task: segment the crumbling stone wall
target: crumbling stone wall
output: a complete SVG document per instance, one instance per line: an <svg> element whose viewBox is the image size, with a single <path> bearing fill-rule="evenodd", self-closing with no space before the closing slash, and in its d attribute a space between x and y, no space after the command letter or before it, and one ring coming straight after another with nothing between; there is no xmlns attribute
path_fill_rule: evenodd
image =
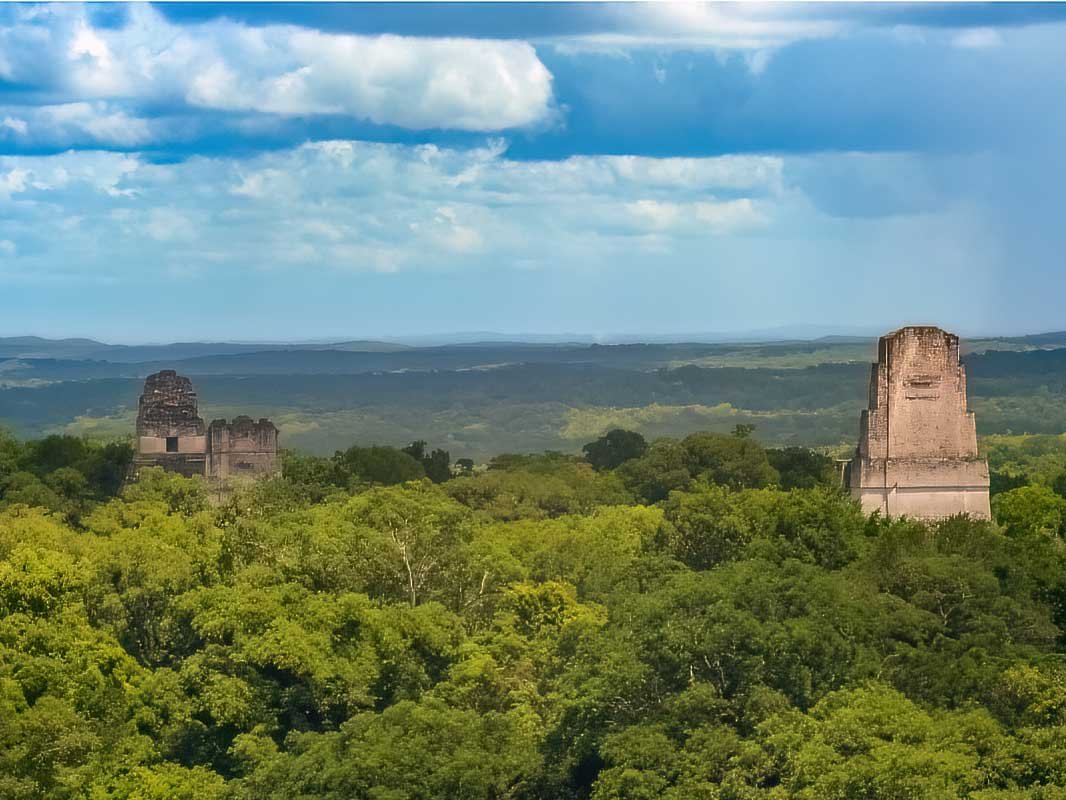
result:
<svg viewBox="0 0 1066 800"><path fill-rule="evenodd" d="M178 375L172 370L164 370L147 377L139 402L136 426L137 446L134 467L157 466L189 476L196 475L222 479L240 475L258 477L277 473L278 429L268 420L239 416L229 423L225 420L215 420L208 429L198 412L197 395L189 378Z"/></svg>
<svg viewBox="0 0 1066 800"><path fill-rule="evenodd" d="M205 449L206 441L204 420L198 415L197 396L188 377L176 375L175 370L164 370L147 377L139 403L136 424L137 450L134 467L158 466L187 475L204 474L206 462Z"/></svg>
<svg viewBox="0 0 1066 800"><path fill-rule="evenodd" d="M959 362L959 337L932 326L908 326L879 339L878 362L871 367L869 408L861 412L859 445L849 470L849 488L867 512L880 511L887 516L941 517L963 512L979 518L989 518L988 473L987 463L978 457L974 414L967 411L965 368Z"/></svg>
<svg viewBox="0 0 1066 800"><path fill-rule="evenodd" d="M277 456L278 430L270 420L261 417L257 422L246 416L238 416L230 424L224 419L213 420L209 427L207 440L208 474L223 479L238 476L257 477L274 474L278 471Z"/></svg>

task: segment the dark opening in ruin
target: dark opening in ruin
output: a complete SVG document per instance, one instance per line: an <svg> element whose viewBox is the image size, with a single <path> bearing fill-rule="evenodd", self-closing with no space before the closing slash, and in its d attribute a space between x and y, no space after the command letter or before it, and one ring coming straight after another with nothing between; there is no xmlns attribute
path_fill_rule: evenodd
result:
<svg viewBox="0 0 1066 800"><path fill-rule="evenodd" d="M166 452L171 453L178 453L178 436L167 436L166 439Z"/></svg>

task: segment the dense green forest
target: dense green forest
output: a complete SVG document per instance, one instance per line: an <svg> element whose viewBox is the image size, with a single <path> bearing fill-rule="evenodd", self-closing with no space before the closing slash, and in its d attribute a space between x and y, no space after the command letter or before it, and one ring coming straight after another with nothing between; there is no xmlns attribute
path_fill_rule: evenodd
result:
<svg viewBox="0 0 1066 800"><path fill-rule="evenodd" d="M576 454L584 443L612 428L634 429L650 439L702 430L727 433L739 424L755 424L766 444L848 450L854 444L859 410L867 403L869 363L877 358L874 340L828 339L808 342L614 345L493 343L416 348L368 342L312 346L196 344L137 347L106 346L89 341L0 340L0 424L27 438L57 433L85 434L106 440L130 434L145 375L168 367L193 378L204 417L269 416L280 428L283 446L320 455L332 454L339 442L376 442L397 447L423 437L452 452L484 462L499 452L563 451ZM1066 428L1066 334L964 342L969 398L981 434L1058 433Z"/></svg>
<svg viewBox="0 0 1066 800"><path fill-rule="evenodd" d="M586 442L581 454L501 455L480 466L419 440L404 448L358 445L326 457L285 453L283 476L219 494L203 482L149 469L127 483L130 446L58 435L30 441L0 434L0 798L104 800L426 800L430 798L648 800L811 798L1005 800L1066 798L1066 446L1060 436L1000 436L981 441L993 467L995 523L956 518L934 524L866 518L839 488L834 461L804 448L764 448L746 424L731 433L653 440L620 429Z"/></svg>

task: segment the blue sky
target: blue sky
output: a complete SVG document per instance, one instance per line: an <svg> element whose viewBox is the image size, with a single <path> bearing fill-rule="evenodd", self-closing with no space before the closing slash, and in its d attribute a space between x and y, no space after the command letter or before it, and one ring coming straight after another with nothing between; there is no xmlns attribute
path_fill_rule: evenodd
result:
<svg viewBox="0 0 1066 800"><path fill-rule="evenodd" d="M875 331L913 322L936 322L966 334L1066 329L1066 229L1062 193L1066 166L1066 6L1017 4L208 4L0 6L0 335L91 336L111 341L396 337L455 331L603 334L739 332L805 324Z"/></svg>

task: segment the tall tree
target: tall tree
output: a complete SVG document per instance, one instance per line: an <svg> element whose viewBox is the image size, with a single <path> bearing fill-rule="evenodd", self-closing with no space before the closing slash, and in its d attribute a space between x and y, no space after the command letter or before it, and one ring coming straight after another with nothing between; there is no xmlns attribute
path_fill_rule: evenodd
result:
<svg viewBox="0 0 1066 800"><path fill-rule="evenodd" d="M614 469L627 461L641 457L647 451L648 445L643 436L639 433L622 429L613 429L598 439L583 446L582 450L587 461L598 471Z"/></svg>

